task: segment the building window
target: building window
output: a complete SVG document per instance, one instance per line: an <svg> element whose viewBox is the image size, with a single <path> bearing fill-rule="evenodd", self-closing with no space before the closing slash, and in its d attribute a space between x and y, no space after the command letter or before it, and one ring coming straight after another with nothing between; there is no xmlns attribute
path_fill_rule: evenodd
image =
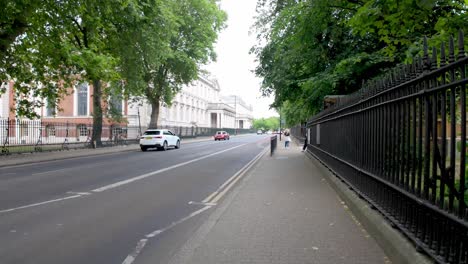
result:
<svg viewBox="0 0 468 264"><path fill-rule="evenodd" d="M123 105L121 96L117 95L111 95L109 102L109 105L112 113L118 114L122 114L123 109Z"/></svg>
<svg viewBox="0 0 468 264"><path fill-rule="evenodd" d="M88 130L86 126L87 125L81 124L79 125L77 125L77 135L80 136L88 136Z"/></svg>
<svg viewBox="0 0 468 264"><path fill-rule="evenodd" d="M88 84L86 83L82 83L76 86L77 93L77 104L78 110L77 112L78 116L87 116L88 114Z"/></svg>
<svg viewBox="0 0 468 264"><path fill-rule="evenodd" d="M50 137L51 136L56 136L56 130L54 125L47 125L46 128L46 136Z"/></svg>
<svg viewBox="0 0 468 264"><path fill-rule="evenodd" d="M47 104L46 112L46 116L55 116L56 114L56 110L55 105L54 105L50 103Z"/></svg>
<svg viewBox="0 0 468 264"><path fill-rule="evenodd" d="M110 96L108 99L109 109L111 115L121 116L123 113L123 93L125 89L123 82L112 82L109 88Z"/></svg>

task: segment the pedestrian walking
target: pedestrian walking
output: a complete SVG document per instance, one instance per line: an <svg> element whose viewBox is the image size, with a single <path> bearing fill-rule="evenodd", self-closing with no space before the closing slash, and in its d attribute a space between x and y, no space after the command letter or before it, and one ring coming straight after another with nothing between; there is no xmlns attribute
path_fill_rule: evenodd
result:
<svg viewBox="0 0 468 264"><path fill-rule="evenodd" d="M285 148L289 148L290 143L291 139L290 134L287 130L284 134L285 136Z"/></svg>
<svg viewBox="0 0 468 264"><path fill-rule="evenodd" d="M303 153L307 147L308 143L308 139L307 135L305 135L305 139L302 151Z"/></svg>

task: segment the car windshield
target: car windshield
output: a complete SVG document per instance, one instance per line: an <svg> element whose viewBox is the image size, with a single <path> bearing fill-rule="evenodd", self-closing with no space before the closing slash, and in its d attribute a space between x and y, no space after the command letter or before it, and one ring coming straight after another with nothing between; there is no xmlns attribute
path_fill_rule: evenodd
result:
<svg viewBox="0 0 468 264"><path fill-rule="evenodd" d="M160 131L147 131L143 134L146 135L160 135Z"/></svg>
<svg viewBox="0 0 468 264"><path fill-rule="evenodd" d="M217 134L222 134L222 132L220 131L218 131Z"/></svg>

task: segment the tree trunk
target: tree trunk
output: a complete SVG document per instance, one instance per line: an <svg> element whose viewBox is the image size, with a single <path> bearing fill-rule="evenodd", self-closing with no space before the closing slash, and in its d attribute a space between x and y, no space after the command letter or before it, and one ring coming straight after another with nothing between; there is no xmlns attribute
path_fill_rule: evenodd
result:
<svg viewBox="0 0 468 264"><path fill-rule="evenodd" d="M158 120L159 116L160 106L159 100L155 100L151 102L152 109L151 114L151 119L150 121L149 128L158 128Z"/></svg>
<svg viewBox="0 0 468 264"><path fill-rule="evenodd" d="M101 137L102 133L103 114L102 109L101 100L102 96L101 81L99 80L93 80L93 90L94 88L93 97L93 128L92 139L91 139L93 147L101 147L102 145Z"/></svg>

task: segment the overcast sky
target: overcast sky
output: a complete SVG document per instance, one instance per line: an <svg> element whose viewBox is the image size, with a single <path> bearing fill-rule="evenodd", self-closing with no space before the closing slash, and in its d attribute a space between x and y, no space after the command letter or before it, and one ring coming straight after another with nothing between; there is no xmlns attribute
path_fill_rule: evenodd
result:
<svg viewBox="0 0 468 264"><path fill-rule="evenodd" d="M255 34L248 35L254 22L256 0L221 0L221 7L228 15L227 26L220 34L216 44L217 62L208 65L206 69L212 73L213 77L217 78L221 87L221 93L225 95L235 94L243 98L247 103L252 105L254 118L278 116L276 110L269 110L269 106L274 98L264 98L259 91L261 80L255 77L253 71L256 65L254 56L249 54L250 48L256 43Z"/></svg>

